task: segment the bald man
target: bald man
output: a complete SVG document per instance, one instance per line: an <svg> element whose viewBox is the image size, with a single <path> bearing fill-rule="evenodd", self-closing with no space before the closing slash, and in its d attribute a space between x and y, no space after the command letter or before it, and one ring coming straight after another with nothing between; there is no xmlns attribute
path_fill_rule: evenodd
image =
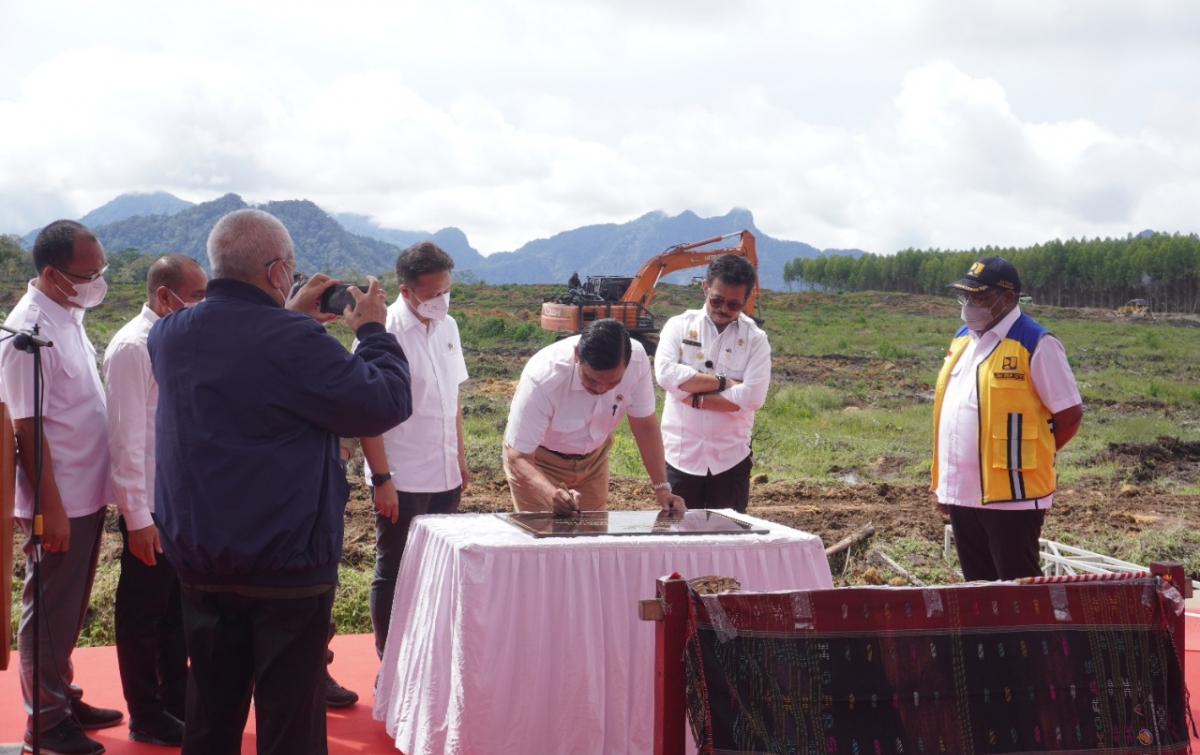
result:
<svg viewBox="0 0 1200 755"><path fill-rule="evenodd" d="M168 253L152 263L147 275L147 298L140 312L116 333L106 350L103 363L109 419L109 447L123 544L120 573L115 600L115 631L119 670L129 715L129 737L138 742L177 747L182 745L187 662L182 623L179 582L173 567L163 558L157 526L153 522L155 416L158 400L158 386L152 374L147 339L151 327L160 319L204 300L207 275L195 259Z"/></svg>

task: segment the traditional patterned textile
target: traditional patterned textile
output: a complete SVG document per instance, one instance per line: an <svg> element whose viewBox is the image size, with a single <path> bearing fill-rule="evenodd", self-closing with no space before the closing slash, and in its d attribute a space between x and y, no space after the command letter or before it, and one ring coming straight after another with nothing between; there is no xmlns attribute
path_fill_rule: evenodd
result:
<svg viewBox="0 0 1200 755"><path fill-rule="evenodd" d="M1155 578L1029 585L999 583L930 589L863 588L765 593L689 594L689 621L686 657L689 717L700 753L783 753L805 755L979 755L997 753L1183 753L1189 751L1185 720L1186 700L1182 671L1168 622L1177 605L1160 594Z"/></svg>

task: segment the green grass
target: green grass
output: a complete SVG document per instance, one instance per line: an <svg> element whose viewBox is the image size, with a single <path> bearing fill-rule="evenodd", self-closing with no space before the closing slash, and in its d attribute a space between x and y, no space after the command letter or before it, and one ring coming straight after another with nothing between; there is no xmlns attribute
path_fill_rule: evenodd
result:
<svg viewBox="0 0 1200 755"><path fill-rule="evenodd" d="M373 576L372 569L360 570L343 566L339 570L339 584L333 608L332 617L340 634L359 634L373 632L369 610L369 592Z"/></svg>
<svg viewBox="0 0 1200 755"><path fill-rule="evenodd" d="M913 404L886 409L847 406L845 392L822 385L788 385L772 389L764 406L757 415L753 439L756 468L769 473L772 479L804 479L828 482L845 480L880 457L895 456L911 458L911 471L915 476L928 462L913 444L913 436L929 435L929 405Z"/></svg>

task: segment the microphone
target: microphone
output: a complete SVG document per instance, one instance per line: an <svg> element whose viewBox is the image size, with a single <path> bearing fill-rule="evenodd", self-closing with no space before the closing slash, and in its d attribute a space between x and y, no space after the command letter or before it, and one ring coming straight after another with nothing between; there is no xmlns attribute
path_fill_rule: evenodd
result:
<svg viewBox="0 0 1200 755"><path fill-rule="evenodd" d="M13 336L13 345L16 349L30 353L36 348L44 348L53 346L53 342L37 335L36 326L33 330L27 331L20 330L1 324L0 325L0 331L11 333Z"/></svg>

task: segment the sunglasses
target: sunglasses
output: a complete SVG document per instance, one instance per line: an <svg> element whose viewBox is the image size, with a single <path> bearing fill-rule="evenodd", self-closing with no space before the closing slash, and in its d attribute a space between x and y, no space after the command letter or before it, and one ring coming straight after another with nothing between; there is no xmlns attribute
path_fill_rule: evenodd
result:
<svg viewBox="0 0 1200 755"><path fill-rule="evenodd" d="M745 302L739 300L727 299L723 297L715 295L710 295L707 299L708 303L715 309L727 309L731 312L739 312L744 308Z"/></svg>

